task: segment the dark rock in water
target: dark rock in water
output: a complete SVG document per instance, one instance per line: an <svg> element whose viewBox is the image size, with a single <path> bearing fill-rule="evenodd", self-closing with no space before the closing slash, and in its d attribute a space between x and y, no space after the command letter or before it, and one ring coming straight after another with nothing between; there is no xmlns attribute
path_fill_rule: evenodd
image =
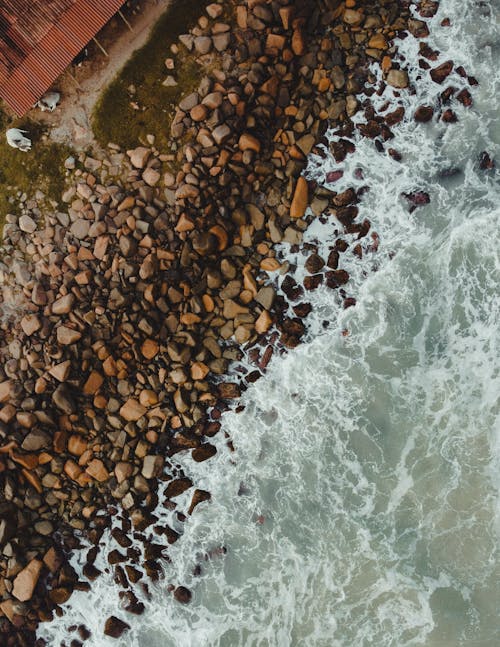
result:
<svg viewBox="0 0 500 647"><path fill-rule="evenodd" d="M106 621L104 629L104 634L111 637L115 638L119 638L124 632L130 629L130 625L125 622L114 616L110 616Z"/></svg>
<svg viewBox="0 0 500 647"><path fill-rule="evenodd" d="M184 477L170 482L167 487L164 495L168 498L170 498L178 496L191 487L193 483L190 478Z"/></svg>
<svg viewBox="0 0 500 647"><path fill-rule="evenodd" d="M331 183L333 183L339 180L343 175L343 171L342 170L338 170L336 171L328 172L326 175L326 182Z"/></svg>
<svg viewBox="0 0 500 647"><path fill-rule="evenodd" d="M190 590L183 586L180 586L175 589L174 593L174 597L177 601L181 603L186 604L190 602L192 598L192 594Z"/></svg>
<svg viewBox="0 0 500 647"><path fill-rule="evenodd" d="M348 271L341 269L337 270L330 271L325 273L326 282L327 286L333 289L338 287L348 282L349 276Z"/></svg>
<svg viewBox="0 0 500 647"><path fill-rule="evenodd" d="M343 302L344 309L347 309L348 308L356 305L356 299L353 297L348 297L344 299L344 304Z"/></svg>
<svg viewBox="0 0 500 647"><path fill-rule="evenodd" d="M296 281L288 274L284 279L282 283L281 288L284 293L290 301L295 301L301 297L304 293L302 287L296 283Z"/></svg>
<svg viewBox="0 0 500 647"><path fill-rule="evenodd" d="M333 198L333 204L336 206L346 206L357 201L356 193L353 188L350 188L338 194Z"/></svg>
<svg viewBox="0 0 500 647"><path fill-rule="evenodd" d="M192 451L192 457L195 462L202 462L214 456L217 452L216 447L208 443L206 443L197 448Z"/></svg>
<svg viewBox="0 0 500 647"><path fill-rule="evenodd" d="M449 60L437 67L432 69L430 73L432 80L436 83L441 84L449 75L453 69L453 61Z"/></svg>
<svg viewBox="0 0 500 647"><path fill-rule="evenodd" d="M388 151L389 154L392 158L393 159L398 162L402 160L402 156L398 151L393 148L389 148Z"/></svg>
<svg viewBox="0 0 500 647"><path fill-rule="evenodd" d="M426 0L425 2L421 2L418 7L418 13L423 17L429 18L433 17L436 13L439 7L439 2L432 0Z"/></svg>
<svg viewBox="0 0 500 647"><path fill-rule="evenodd" d="M304 279L304 286L308 291L316 289L323 281L323 275L321 274L315 274L310 276L306 276Z"/></svg>
<svg viewBox="0 0 500 647"><path fill-rule="evenodd" d="M457 89L451 86L445 89L440 95L441 103L445 104L449 102L450 98L453 96Z"/></svg>
<svg viewBox="0 0 500 647"><path fill-rule="evenodd" d="M352 223L358 214L358 207L353 205L342 207L338 208L335 213L336 218L345 226L346 226Z"/></svg>
<svg viewBox="0 0 500 647"><path fill-rule="evenodd" d="M223 399L232 399L240 397L241 391L239 385L233 382L224 382L217 385L219 396Z"/></svg>
<svg viewBox="0 0 500 647"><path fill-rule="evenodd" d="M332 269L336 269L338 268L339 256L339 252L334 249L330 251L327 261L327 266Z"/></svg>
<svg viewBox="0 0 500 647"><path fill-rule="evenodd" d="M480 154L479 159L479 165L482 170L490 170L494 168L495 168L495 162L493 158L491 158L487 151L484 151Z"/></svg>
<svg viewBox="0 0 500 647"><path fill-rule="evenodd" d="M416 191L411 193L403 193L404 197L412 204L414 208L418 206L422 206L430 203L430 198L429 194L423 191Z"/></svg>
<svg viewBox="0 0 500 647"><path fill-rule="evenodd" d="M359 129L362 135L369 138L373 138L378 137L381 133L381 125L377 121L373 120L369 120L366 124L360 124Z"/></svg>
<svg viewBox="0 0 500 647"><path fill-rule="evenodd" d="M405 112L405 108L401 106L395 110L385 115L385 121L388 126L392 126L400 123L404 116Z"/></svg>
<svg viewBox="0 0 500 647"><path fill-rule="evenodd" d="M190 506L188 510L188 514L191 515L195 507L200 503L205 501L209 501L211 499L211 495L208 491L196 489L193 495Z"/></svg>
<svg viewBox="0 0 500 647"><path fill-rule="evenodd" d="M466 89L465 88L459 92L456 97L458 101L460 101L465 107L469 107L471 106L473 102L470 92Z"/></svg>
<svg viewBox="0 0 500 647"><path fill-rule="evenodd" d="M441 117L441 120L446 123L455 123L459 120L453 110L449 109L448 109L443 112L443 113Z"/></svg>
<svg viewBox="0 0 500 647"><path fill-rule="evenodd" d="M432 118L434 111L431 106L419 106L415 112L414 118L417 123L424 123L429 122Z"/></svg>
<svg viewBox="0 0 500 647"><path fill-rule="evenodd" d="M312 306L309 302L305 302L303 303L297 304L297 305L293 307L294 314L298 317L303 318L307 316L312 310Z"/></svg>
<svg viewBox="0 0 500 647"><path fill-rule="evenodd" d="M313 253L307 259L305 263L305 268L310 274L314 274L318 272L323 268L324 264L324 260L317 254Z"/></svg>

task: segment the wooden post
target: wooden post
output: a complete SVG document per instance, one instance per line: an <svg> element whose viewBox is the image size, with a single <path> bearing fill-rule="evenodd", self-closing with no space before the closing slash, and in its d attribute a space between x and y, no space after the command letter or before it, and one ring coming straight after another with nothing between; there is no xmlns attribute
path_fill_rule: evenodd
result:
<svg viewBox="0 0 500 647"><path fill-rule="evenodd" d="M122 11L121 10L117 10L119 11L117 12L120 16L131 32L133 29L131 25L124 15Z"/></svg>
<svg viewBox="0 0 500 647"><path fill-rule="evenodd" d="M93 37L92 39L107 58L109 55L102 45L99 42L96 37Z"/></svg>

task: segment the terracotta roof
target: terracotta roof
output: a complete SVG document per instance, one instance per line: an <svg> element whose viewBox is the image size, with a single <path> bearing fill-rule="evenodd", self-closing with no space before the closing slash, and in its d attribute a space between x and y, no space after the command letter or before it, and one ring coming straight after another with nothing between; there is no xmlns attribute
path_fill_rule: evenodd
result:
<svg viewBox="0 0 500 647"><path fill-rule="evenodd" d="M20 116L27 112L36 101L41 97L81 50L118 10L125 0L0 0L0 97Z"/></svg>

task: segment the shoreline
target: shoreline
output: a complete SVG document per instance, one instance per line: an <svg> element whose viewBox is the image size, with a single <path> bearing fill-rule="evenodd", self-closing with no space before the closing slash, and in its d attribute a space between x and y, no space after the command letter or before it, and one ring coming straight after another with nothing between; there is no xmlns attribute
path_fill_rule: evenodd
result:
<svg viewBox="0 0 500 647"><path fill-rule="evenodd" d="M83 156L75 163L74 186L64 193L69 213L50 216L45 230L27 213L7 226L5 236L39 256L32 268L19 266L12 271L24 282L19 308L26 306L19 335L31 355L22 354L9 369L16 378L19 369L27 374L22 385L7 373L0 385L3 419L14 425L13 446L3 445L4 471L20 467L18 474L28 485L26 492L50 493L58 506L69 507L56 492L71 487L68 542L67 550L77 547L72 535L90 528L89 538L96 544L106 520L94 515L119 500L139 533L151 525L148 514L165 467L172 472L166 496L197 486L174 472L171 458L178 451L190 449L195 460L207 460L215 452L209 438L218 432L220 415L264 370L279 342L285 348L299 344L308 312L307 292L323 284L338 291L345 308L356 303L343 289L349 278L341 264L344 252L361 253L371 244L369 223L356 223L358 195L351 189L338 194L308 184L301 174L328 121L337 123L343 142L335 151L337 162L350 153L351 118L360 107L356 98L369 76L366 60L384 60L390 41L406 25L402 18L396 30L374 21L361 43L352 43L367 17L354 9L330 9L330 15L292 13L292 4L282 6L275 16L264 4L250 2L238 5L235 25L217 26L217 16L201 21L206 34L193 35L192 46L208 57L214 47L225 62L225 72L213 68L196 96L184 97L174 120L172 135L178 142L179 173L163 173L161 151L141 146L126 154L113 149L106 160ZM272 246L282 242L297 246L308 223L328 210L339 222L339 242L326 262L311 248L303 286L286 277L287 268L277 257ZM74 583L61 554L50 564L39 552L22 571L38 585L28 603L42 620L69 598ZM253 346L258 373L250 374L240 383L223 380L241 345ZM162 545L147 540L151 557L144 568L152 579L161 577ZM368 113L364 136L390 138L390 124ZM397 87L405 87L405 71L390 67L384 71ZM119 556L114 569L123 586L137 568L125 571ZM195 489L189 513L211 494ZM324 34L329 25L335 38L349 47L332 48ZM15 604L3 601L0 608L17 622ZM281 288L289 303L276 296L276 278L285 275ZM34 392L38 396L33 409L18 407ZM91 554L84 575L91 581L96 575ZM118 622L111 622L106 635L127 630ZM164 531L168 544L179 539L171 528ZM112 166L123 180L109 185ZM188 592L175 590L180 602L187 602ZM344 66L344 53L358 60ZM42 588L45 567L52 572ZM55 523L52 510L45 521Z"/></svg>

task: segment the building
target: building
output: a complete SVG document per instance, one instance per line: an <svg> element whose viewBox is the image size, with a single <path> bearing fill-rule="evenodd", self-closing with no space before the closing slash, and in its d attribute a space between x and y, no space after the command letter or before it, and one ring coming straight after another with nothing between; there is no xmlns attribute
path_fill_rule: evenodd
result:
<svg viewBox="0 0 500 647"><path fill-rule="evenodd" d="M124 4L124 0L0 0L0 98L19 116L23 116L50 87L76 56L120 8Z"/></svg>

